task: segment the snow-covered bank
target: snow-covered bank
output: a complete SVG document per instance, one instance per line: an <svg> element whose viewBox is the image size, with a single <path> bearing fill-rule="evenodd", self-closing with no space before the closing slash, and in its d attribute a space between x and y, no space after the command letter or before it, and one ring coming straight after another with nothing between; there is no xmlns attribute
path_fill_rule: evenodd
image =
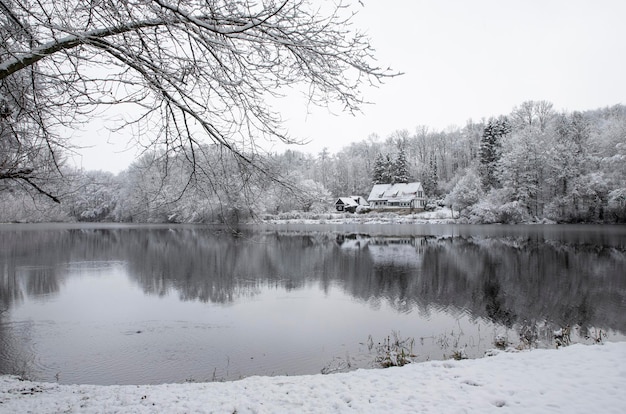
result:
<svg viewBox="0 0 626 414"><path fill-rule="evenodd" d="M251 377L236 382L121 386L63 385L22 381L9 376L0 377L0 413L54 413L69 412L92 413L208 413L349 412L361 413L410 412L449 413L475 412L540 413L626 413L626 400L623 393L626 382L626 343L607 343L592 346L574 345L556 350L536 350L517 353L504 353L476 360L452 361L433 361L396 368L373 370L360 370L343 374L288 377Z"/></svg>
<svg viewBox="0 0 626 414"><path fill-rule="evenodd" d="M455 223L458 218L458 213L453 214L449 208L442 208L435 211L401 214L390 212L381 212L375 211L361 214L357 213L340 213L336 212L322 213L313 213L295 212L281 213L277 215L267 215L262 218L262 222L268 224L374 224L444 224Z"/></svg>

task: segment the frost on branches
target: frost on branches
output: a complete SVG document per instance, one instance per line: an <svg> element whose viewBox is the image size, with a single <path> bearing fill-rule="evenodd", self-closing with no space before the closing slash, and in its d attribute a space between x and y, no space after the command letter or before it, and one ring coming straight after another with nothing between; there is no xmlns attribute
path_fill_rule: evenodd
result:
<svg viewBox="0 0 626 414"><path fill-rule="evenodd" d="M363 84L378 84L382 78L396 74L376 65L369 39L350 25L357 7L340 1L322 5L308 0L256 2L245 0L190 0L185 2L166 0L115 0L103 2L68 0L45 2L30 0L0 0L0 108L3 157L0 161L0 179L15 180L51 197L55 197L35 179L43 180L55 170L62 171L64 153L72 144L63 137L64 131L73 129L110 106L123 105L128 115L112 129L128 128L137 142L147 147L164 151L165 157L180 153L191 166L190 178L214 166L197 164L203 143L214 144L236 155L238 162L266 174L272 173L253 156L262 140L296 141L283 130L281 117L267 105L268 97L280 96L280 88L295 87L306 91L309 102L316 104L338 103L347 111L357 111L363 102L359 87ZM28 141L26 147L13 144ZM166 167L160 177L169 174Z"/></svg>

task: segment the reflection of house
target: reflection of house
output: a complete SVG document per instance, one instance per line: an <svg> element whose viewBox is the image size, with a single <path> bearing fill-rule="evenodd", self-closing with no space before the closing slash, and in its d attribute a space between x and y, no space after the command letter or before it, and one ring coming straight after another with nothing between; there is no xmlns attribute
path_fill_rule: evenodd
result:
<svg viewBox="0 0 626 414"><path fill-rule="evenodd" d="M394 265L412 268L421 266L423 262L424 251L424 247L427 242L427 238L405 237L372 237L357 235L338 235L337 242L341 249L348 252L365 252L371 259L373 264L380 265Z"/></svg>
<svg viewBox="0 0 626 414"><path fill-rule="evenodd" d="M337 211L342 211L355 212L357 207L360 205L363 206L367 206L368 204L364 198L360 196L352 196L348 197L341 197L336 201L335 206Z"/></svg>
<svg viewBox="0 0 626 414"><path fill-rule="evenodd" d="M413 182L411 183L381 184L374 185L368 199L371 208L377 209L384 208L399 208L424 209L426 203L426 199L423 188L420 182Z"/></svg>
<svg viewBox="0 0 626 414"><path fill-rule="evenodd" d="M397 239L378 240L368 245L368 250L373 262L378 265L390 265L403 266L411 268L421 267L424 259L424 249L421 245L422 239Z"/></svg>

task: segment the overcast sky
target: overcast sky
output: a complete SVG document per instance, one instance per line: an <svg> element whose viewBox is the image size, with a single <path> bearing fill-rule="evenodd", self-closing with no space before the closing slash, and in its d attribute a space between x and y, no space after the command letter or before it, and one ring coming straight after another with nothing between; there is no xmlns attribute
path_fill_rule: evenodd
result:
<svg viewBox="0 0 626 414"><path fill-rule="evenodd" d="M368 33L377 52L379 64L403 72L403 76L387 80L380 88L364 90L366 100L374 103L364 107L361 115L333 114L324 108L308 108L303 105L285 105L284 113L291 135L312 141L307 145L293 149L317 153L325 147L334 153L351 142L360 141L372 134L385 138L396 130L407 129L412 133L419 124L435 130L464 125L468 119L478 120L507 113L526 100L548 100L558 110L583 110L626 103L626 0L386 0L363 0L364 5L355 21L355 25ZM125 168L136 156L136 150L121 151L128 138L118 135L111 135L95 121L79 142L82 146L106 142L114 143L82 150L82 166L87 169L101 169L117 172ZM273 150L282 152L286 147L276 145Z"/></svg>

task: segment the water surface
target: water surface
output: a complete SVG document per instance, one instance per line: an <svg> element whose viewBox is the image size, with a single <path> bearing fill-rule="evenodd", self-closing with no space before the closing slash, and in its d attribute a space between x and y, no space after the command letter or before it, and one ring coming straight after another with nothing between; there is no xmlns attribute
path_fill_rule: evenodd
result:
<svg viewBox="0 0 626 414"><path fill-rule="evenodd" d="M308 225L254 226L238 232L207 226L33 225L1 225L0 238L0 373L20 374L35 379L65 383L134 384L235 379L251 375L311 374L374 366L378 343L397 332L402 338L414 338L413 351L419 360L448 358L460 349L475 358L503 338L513 346L529 346L523 339L530 338L533 346L555 346L553 331L570 325L573 341L591 343L597 340L626 340L626 229L621 226Z"/></svg>

